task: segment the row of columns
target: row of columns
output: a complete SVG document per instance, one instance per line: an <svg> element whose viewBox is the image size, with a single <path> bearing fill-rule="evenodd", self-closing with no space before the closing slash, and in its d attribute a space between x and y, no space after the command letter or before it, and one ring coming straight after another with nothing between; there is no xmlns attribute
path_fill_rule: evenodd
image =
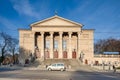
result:
<svg viewBox="0 0 120 80"><path fill-rule="evenodd" d="M79 31L78 33L78 53L80 53L81 55L80 48L80 37L81 33ZM80 57L78 56L77 56L78 58Z"/></svg>
<svg viewBox="0 0 120 80"><path fill-rule="evenodd" d="M59 44L60 48L60 53L58 53L62 55L62 36L63 32L59 32L60 38L60 46ZM62 58L62 56L59 57Z"/></svg>
<svg viewBox="0 0 120 80"><path fill-rule="evenodd" d="M53 32L50 32L50 40L51 38L50 43L50 49L51 47L50 51L50 55L51 53L50 57L53 58Z"/></svg>
<svg viewBox="0 0 120 80"><path fill-rule="evenodd" d="M72 32L69 32L69 54L70 56L69 57L73 56L72 55L71 43L71 36Z"/></svg>
<svg viewBox="0 0 120 80"><path fill-rule="evenodd" d="M41 32L41 38L42 36L41 45L41 53L44 53L44 32ZM40 55L44 57L44 54L42 54Z"/></svg>
<svg viewBox="0 0 120 80"><path fill-rule="evenodd" d="M50 32L50 58L53 58L53 36L54 32ZM72 32L68 32L69 36L69 53L68 53L70 57L69 58L73 57L72 56L72 52L71 41ZM44 33L46 32L40 32L41 34L42 39L41 44L41 54L42 52L41 56L44 56ZM63 32L59 32L60 40L59 50L60 48L59 53L61 55L62 55L63 50L62 47L62 36ZM80 52L80 32L78 32L78 50L77 48L79 54ZM35 48L35 32L32 33L33 37L32 35L33 39L33 50ZM62 58L62 56L58 56L60 57L58 58ZM33 51L33 52L34 52L35 51Z"/></svg>

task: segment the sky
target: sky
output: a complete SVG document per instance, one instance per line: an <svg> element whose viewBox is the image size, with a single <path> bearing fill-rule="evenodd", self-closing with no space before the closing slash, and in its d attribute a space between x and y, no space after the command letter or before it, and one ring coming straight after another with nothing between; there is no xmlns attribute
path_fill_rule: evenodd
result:
<svg viewBox="0 0 120 80"><path fill-rule="evenodd" d="M55 15L55 11L57 11L57 15L70 20L83 24L83 29L95 29L94 36L94 40L96 40L108 38L113 38L120 39L120 0L0 0L0 32L4 32L7 33L13 37L19 39L19 34L18 29L22 28L25 29L29 29L30 27L29 25L37 21L38 21L51 17Z"/></svg>

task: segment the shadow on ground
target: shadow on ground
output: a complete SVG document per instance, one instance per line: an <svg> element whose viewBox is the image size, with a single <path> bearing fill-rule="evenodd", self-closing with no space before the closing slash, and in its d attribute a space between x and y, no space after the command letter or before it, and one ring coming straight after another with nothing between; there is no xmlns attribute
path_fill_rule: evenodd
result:
<svg viewBox="0 0 120 80"><path fill-rule="evenodd" d="M120 79L120 75L119 77L120 73L106 72L94 72L96 71L90 72L80 70L78 71L74 71L71 75L71 76L69 80L119 80Z"/></svg>
<svg viewBox="0 0 120 80"><path fill-rule="evenodd" d="M23 68L19 68L9 67L0 67L0 72L13 71L17 70L21 70Z"/></svg>

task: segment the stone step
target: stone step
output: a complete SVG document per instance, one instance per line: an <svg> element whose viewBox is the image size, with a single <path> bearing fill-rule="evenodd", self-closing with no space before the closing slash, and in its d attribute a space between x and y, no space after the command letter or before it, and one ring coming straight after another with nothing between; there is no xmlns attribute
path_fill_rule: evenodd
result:
<svg viewBox="0 0 120 80"><path fill-rule="evenodd" d="M82 63L76 59L47 59L43 61L39 59L35 60L35 62L29 65L32 67L46 67L44 66L49 65L53 63L59 63L57 62L61 63L64 63L66 67L77 69L80 69L78 68L82 67ZM83 68L84 68L84 67L83 66Z"/></svg>

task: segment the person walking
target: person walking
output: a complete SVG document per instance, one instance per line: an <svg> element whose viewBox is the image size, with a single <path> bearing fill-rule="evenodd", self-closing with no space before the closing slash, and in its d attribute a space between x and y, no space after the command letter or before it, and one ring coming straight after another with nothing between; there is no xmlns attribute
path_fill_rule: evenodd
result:
<svg viewBox="0 0 120 80"><path fill-rule="evenodd" d="M115 73L116 72L116 68L113 64L113 72Z"/></svg>

